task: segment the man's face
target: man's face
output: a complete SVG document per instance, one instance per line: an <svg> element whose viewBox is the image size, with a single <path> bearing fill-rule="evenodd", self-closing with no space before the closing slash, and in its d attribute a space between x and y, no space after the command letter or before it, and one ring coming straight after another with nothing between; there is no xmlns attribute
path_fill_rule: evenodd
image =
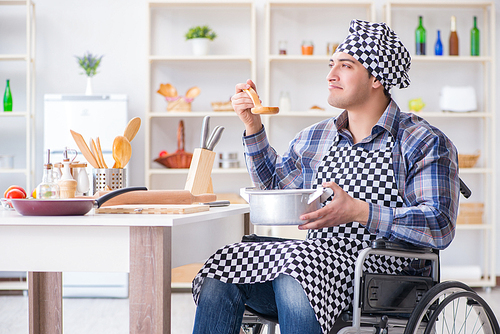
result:
<svg viewBox="0 0 500 334"><path fill-rule="evenodd" d="M343 52L337 52L332 55L329 66L330 70L327 76L328 86L330 93L328 99L329 104L337 108L349 110L362 105L369 97L374 78L369 76L365 67L353 57Z"/></svg>

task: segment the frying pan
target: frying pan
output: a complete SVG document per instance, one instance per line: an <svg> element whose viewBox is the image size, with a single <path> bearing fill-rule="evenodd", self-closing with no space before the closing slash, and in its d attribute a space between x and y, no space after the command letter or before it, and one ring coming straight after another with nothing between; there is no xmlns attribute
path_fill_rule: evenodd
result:
<svg viewBox="0 0 500 334"><path fill-rule="evenodd" d="M105 202L121 194L132 191L143 190L147 190L147 187L129 187L127 188L118 189L96 199L92 198L51 199L13 199L11 200L15 210L25 216L59 216L80 215L84 215L89 212L92 208L98 208Z"/></svg>

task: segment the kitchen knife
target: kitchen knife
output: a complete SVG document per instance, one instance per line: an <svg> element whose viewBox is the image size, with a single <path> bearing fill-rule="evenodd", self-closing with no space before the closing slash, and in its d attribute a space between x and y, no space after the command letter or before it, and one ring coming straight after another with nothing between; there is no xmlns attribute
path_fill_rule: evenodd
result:
<svg viewBox="0 0 500 334"><path fill-rule="evenodd" d="M210 140L207 146L207 149L211 151L215 148L216 144L220 141L222 134L225 128L221 126L218 126L214 131L213 135Z"/></svg>
<svg viewBox="0 0 500 334"><path fill-rule="evenodd" d="M209 133L209 131L210 115L209 117L208 115L204 117L202 125L201 136L200 148L205 149L207 148L207 141Z"/></svg>

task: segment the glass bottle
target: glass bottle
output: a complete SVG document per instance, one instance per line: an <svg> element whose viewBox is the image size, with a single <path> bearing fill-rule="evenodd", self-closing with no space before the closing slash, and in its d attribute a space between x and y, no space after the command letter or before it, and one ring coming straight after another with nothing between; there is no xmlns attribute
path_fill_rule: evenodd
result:
<svg viewBox="0 0 500 334"><path fill-rule="evenodd" d="M451 20L451 31L449 41L449 55L452 56L458 56L459 54L459 43L458 36L456 30L456 17L452 15Z"/></svg>
<svg viewBox="0 0 500 334"><path fill-rule="evenodd" d="M282 41L284 40L280 41L279 42L279 54L282 55L286 55L287 53L287 41Z"/></svg>
<svg viewBox="0 0 500 334"><path fill-rule="evenodd" d="M478 28L477 27L477 18L475 15L473 18L473 28L471 29L470 36L470 55L473 56L479 56L480 54L480 33Z"/></svg>
<svg viewBox="0 0 500 334"><path fill-rule="evenodd" d="M437 39L435 45L435 55L438 56L442 56L443 54L443 45L441 41L440 30L437 30Z"/></svg>
<svg viewBox="0 0 500 334"><path fill-rule="evenodd" d="M47 150L47 162L44 166L42 182L38 186L36 191L36 195L37 199L55 199L59 198L60 192L59 185L55 182L53 174L53 166L50 162L50 150Z"/></svg>
<svg viewBox="0 0 500 334"><path fill-rule="evenodd" d="M284 91L282 91L280 95L279 104L279 108L281 112L289 112L291 109L291 105L290 98L288 92Z"/></svg>
<svg viewBox="0 0 500 334"><path fill-rule="evenodd" d="M415 31L416 51L416 55L425 55L426 53L426 31L424 27L423 26L423 17L419 15L419 25Z"/></svg>
<svg viewBox="0 0 500 334"><path fill-rule="evenodd" d="M302 55L313 55L314 50L314 46L312 41L303 41L302 46Z"/></svg>
<svg viewBox="0 0 500 334"><path fill-rule="evenodd" d="M10 86L10 81L8 78L6 81L6 87L4 95L4 112L11 112L12 110L12 98Z"/></svg>

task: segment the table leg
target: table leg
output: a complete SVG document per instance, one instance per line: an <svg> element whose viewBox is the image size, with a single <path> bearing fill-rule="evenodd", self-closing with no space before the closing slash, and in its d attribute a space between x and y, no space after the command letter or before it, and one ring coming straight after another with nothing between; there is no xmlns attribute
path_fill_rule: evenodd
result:
<svg viewBox="0 0 500 334"><path fill-rule="evenodd" d="M62 334L62 272L28 272L29 315L29 334L42 334L47 333Z"/></svg>
<svg viewBox="0 0 500 334"><path fill-rule="evenodd" d="M171 328L171 227L145 227L130 227L130 284L129 291L130 325L130 334L170 334Z"/></svg>

